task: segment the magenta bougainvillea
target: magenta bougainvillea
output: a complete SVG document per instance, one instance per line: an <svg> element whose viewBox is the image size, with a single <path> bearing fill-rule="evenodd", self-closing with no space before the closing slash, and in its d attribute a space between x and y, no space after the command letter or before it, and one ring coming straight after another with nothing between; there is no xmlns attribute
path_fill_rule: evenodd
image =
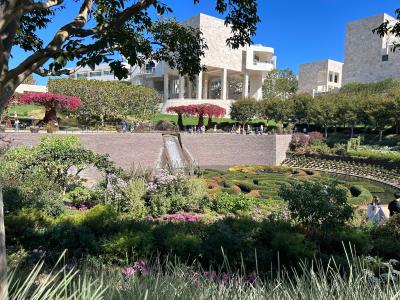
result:
<svg viewBox="0 0 400 300"><path fill-rule="evenodd" d="M76 110L81 104L81 100L77 97L63 95L59 94L47 93L25 93L27 94L22 94L19 98L18 102L21 104L36 104L45 106L46 111L44 119L45 122L53 122L57 121L56 111L61 109L62 110L64 109L72 111Z"/></svg>

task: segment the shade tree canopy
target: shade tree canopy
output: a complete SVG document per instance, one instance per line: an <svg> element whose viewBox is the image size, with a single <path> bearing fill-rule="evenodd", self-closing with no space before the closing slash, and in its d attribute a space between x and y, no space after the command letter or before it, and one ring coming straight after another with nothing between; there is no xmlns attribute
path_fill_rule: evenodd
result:
<svg viewBox="0 0 400 300"><path fill-rule="evenodd" d="M0 114L4 108L6 102L13 94L16 88L33 73L43 76L68 74L76 70L67 68L67 62L76 61L77 67L88 66L92 68L101 63L108 63L117 78L121 79L128 77L128 71L123 64L123 60L132 65L143 65L150 59L167 62L170 67L178 70L181 75L188 74L192 79L202 70L201 59L207 46L201 32L197 29L177 22L172 16L172 9L161 0L77 0L73 1L55 0L1 0L0 5L0 34L2 38L0 42ZM232 34L226 41L229 46L236 48L249 44L256 31L256 26L259 21L256 0L215 0L215 11L225 15L225 24L231 26ZM26 51L26 55L19 64L13 67L9 64L16 48ZM53 37L47 42L42 35L44 31L49 34L51 23L63 24L54 33ZM70 20L65 20L64 8L76 7L77 14ZM187 0L198 4L201 0Z"/></svg>
<svg viewBox="0 0 400 300"><path fill-rule="evenodd" d="M298 88L298 81L296 76L292 70L288 69L278 69L268 72L264 81L262 90L263 90L263 99L279 98L284 100L288 98L297 92Z"/></svg>

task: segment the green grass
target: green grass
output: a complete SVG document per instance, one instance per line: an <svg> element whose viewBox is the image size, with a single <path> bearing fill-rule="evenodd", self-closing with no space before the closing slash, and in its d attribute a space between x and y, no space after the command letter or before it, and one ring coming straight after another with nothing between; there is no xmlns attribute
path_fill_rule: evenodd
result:
<svg viewBox="0 0 400 300"><path fill-rule="evenodd" d="M177 123L178 119L178 115L166 114L159 113L153 118L152 122L156 123L160 121L168 121L172 122ZM193 116L189 116L187 117L183 117L183 124L191 126L199 124L198 123L198 118ZM229 123L233 123L237 122L229 118L213 118L213 122L220 123L224 122ZM251 122L251 123L255 123L262 122L267 123L267 120L260 119L256 119ZM267 126L274 126L277 124L273 121L269 121ZM209 123L208 122L208 117L205 117L204 120L205 124Z"/></svg>
<svg viewBox="0 0 400 300"><path fill-rule="evenodd" d="M32 104L22 105L17 105L13 104L15 105L10 105L10 106L7 111L7 115L10 117L14 117L14 114L17 113L18 117L28 117L33 113L34 113L39 110L44 112L44 108L41 106L36 105Z"/></svg>

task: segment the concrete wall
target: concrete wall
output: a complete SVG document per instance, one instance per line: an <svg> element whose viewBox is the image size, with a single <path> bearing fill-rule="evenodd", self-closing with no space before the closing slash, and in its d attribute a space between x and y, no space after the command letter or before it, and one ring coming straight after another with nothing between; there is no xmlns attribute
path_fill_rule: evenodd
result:
<svg viewBox="0 0 400 300"><path fill-rule="evenodd" d="M200 166L207 167L229 167L235 165L253 165L257 164L278 165L282 163L286 156L286 152L291 139L291 135L257 135L215 134L205 134L201 135L193 134L181 134L182 142L185 149L187 149L191 156ZM130 168L132 164L149 167L154 167L160 158L163 140L160 133L121 134L115 133L109 133L107 134L76 134L81 139L82 144L98 153L107 153L116 164L126 169ZM6 135L12 139L12 145L34 145L40 142L40 137L46 134L15 133L7 133Z"/></svg>
<svg viewBox="0 0 400 300"><path fill-rule="evenodd" d="M378 34L374 34L372 30L380 25L386 20L394 22L394 18L386 14L379 15L348 23L347 27L346 38L345 59L343 79L343 84L356 82L363 83L370 83L380 81L389 78L400 79L400 54L398 50L395 52L388 51L387 44L393 42L393 37L387 37L381 38ZM385 53L389 55L389 61L382 61L382 57Z"/></svg>

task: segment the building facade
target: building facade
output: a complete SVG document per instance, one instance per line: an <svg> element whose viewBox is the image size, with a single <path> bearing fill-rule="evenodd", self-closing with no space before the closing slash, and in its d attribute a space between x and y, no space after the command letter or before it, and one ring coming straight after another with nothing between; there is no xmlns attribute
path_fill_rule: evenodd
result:
<svg viewBox="0 0 400 300"><path fill-rule="evenodd" d="M115 81L119 80L114 75L109 65L107 64L99 64L93 71L90 67L86 66L79 69L75 72L69 76L69 78L76 79L82 79L110 81ZM130 81L132 77L139 73L139 67L133 67L126 63L124 63L125 67L129 70L129 74L128 78L123 80Z"/></svg>
<svg viewBox="0 0 400 300"><path fill-rule="evenodd" d="M347 25L346 40L344 69L343 70L343 84L354 83L371 83L381 81L388 78L396 79L400 79L400 55L399 51L393 51L393 44L399 42L398 38L389 35L382 37L371 31L385 22L395 23L396 19L387 14L382 14L370 17L357 21L351 22Z"/></svg>
<svg viewBox="0 0 400 300"><path fill-rule="evenodd" d="M206 41L208 48L205 52L205 56L201 59L201 64L205 66L207 70L200 73L193 82L186 76L180 76L177 70L171 69L167 63L151 61L142 67L126 65L130 72L128 80L133 84L146 86L154 89L159 92L163 99L162 111L166 110L169 106L210 103L222 106L229 112L232 101L242 98L254 98L258 100L262 99L262 85L267 73L276 69L276 58L273 48L260 45L254 45L233 49L226 45L226 41L232 34L229 26L225 26L224 20L204 14L199 14L182 23L200 29ZM107 64L100 64L94 71L87 67L82 68L70 76L70 78L78 79L82 78L102 80L117 80Z"/></svg>
<svg viewBox="0 0 400 300"><path fill-rule="evenodd" d="M303 64L299 66L299 71L298 84L299 82L298 91L300 93L308 93L314 95L321 93L326 93L334 91L340 89L342 85L342 75L343 63L337 61L331 60L325 60L321 61Z"/></svg>
<svg viewBox="0 0 400 300"><path fill-rule="evenodd" d="M231 35L231 28L224 25L224 20L203 14L198 14L183 23L200 29L206 41L208 48L200 64L205 65L207 70L200 73L193 82L186 76L180 76L176 70L170 69L165 62L152 62L143 67L139 74L132 75L132 83L139 84L154 88L162 95L164 102L162 109L164 112L168 106L208 103L213 103L224 107L228 112L232 101L241 98L254 98L258 100L262 99L262 85L266 74L276 68L276 59L273 48L257 45L253 45L237 49L233 49L226 45L226 41Z"/></svg>

